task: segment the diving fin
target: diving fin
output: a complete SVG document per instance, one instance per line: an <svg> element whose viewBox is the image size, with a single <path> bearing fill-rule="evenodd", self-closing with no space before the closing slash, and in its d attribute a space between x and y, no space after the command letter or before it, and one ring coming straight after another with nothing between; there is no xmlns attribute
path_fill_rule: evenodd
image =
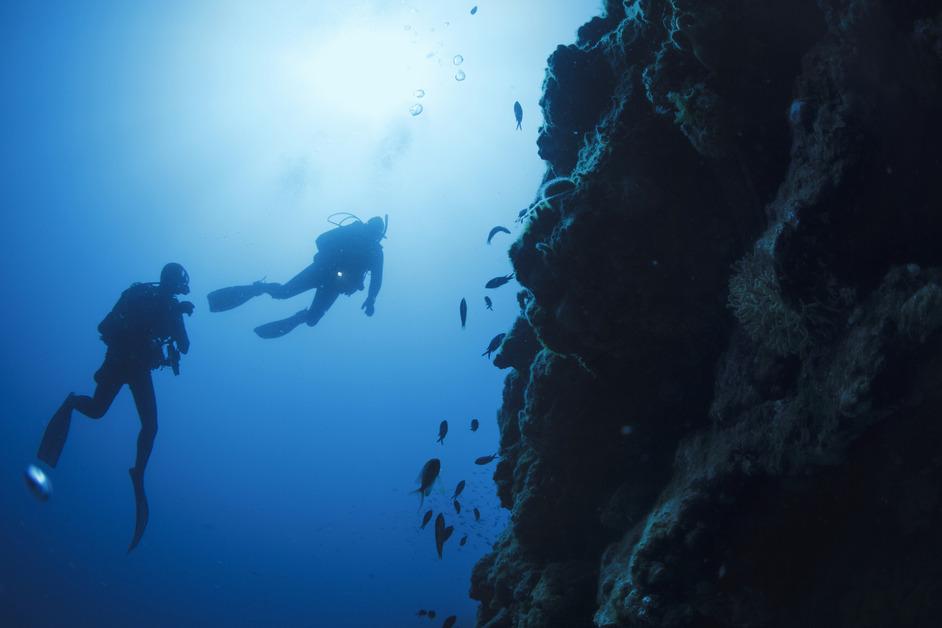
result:
<svg viewBox="0 0 942 628"><path fill-rule="evenodd" d="M307 320L307 310L303 310L290 317L258 326L254 330L257 335L264 339L271 339L281 337L292 331L293 329Z"/></svg>
<svg viewBox="0 0 942 628"><path fill-rule="evenodd" d="M51 468L55 468L66 441L70 426L73 407L72 402L73 396L71 393L50 420L46 428L36 457Z"/></svg>
<svg viewBox="0 0 942 628"><path fill-rule="evenodd" d="M149 508L143 484L143 474L138 474L135 467L132 467L129 472L134 490L135 502L135 527L134 534L127 551L129 553L135 549L141 540L148 522L149 516Z"/></svg>
<svg viewBox="0 0 942 628"><path fill-rule="evenodd" d="M210 312L219 312L231 310L264 293L266 289L266 285L261 282L256 282L249 285L234 286L215 290L207 295Z"/></svg>

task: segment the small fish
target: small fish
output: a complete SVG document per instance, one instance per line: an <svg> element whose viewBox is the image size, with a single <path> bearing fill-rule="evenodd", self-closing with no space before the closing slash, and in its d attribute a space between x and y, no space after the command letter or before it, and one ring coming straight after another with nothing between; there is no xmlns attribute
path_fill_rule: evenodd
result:
<svg viewBox="0 0 942 628"><path fill-rule="evenodd" d="M479 427L479 421L476 419L472 419L471 422L470 428L472 432L476 432Z"/></svg>
<svg viewBox="0 0 942 628"><path fill-rule="evenodd" d="M459 546L463 546L467 543L468 537L466 534L460 539L459 544Z"/></svg>
<svg viewBox="0 0 942 628"><path fill-rule="evenodd" d="M493 455L478 457L474 462L478 465L486 465L492 462L495 458L499 457L497 453Z"/></svg>
<svg viewBox="0 0 942 628"><path fill-rule="evenodd" d="M420 609L417 614L417 616L422 617L426 616L428 612L428 611L424 609Z"/></svg>
<svg viewBox="0 0 942 628"><path fill-rule="evenodd" d="M493 310L493 304L491 298L485 295L484 299L485 305L487 310Z"/></svg>
<svg viewBox="0 0 942 628"><path fill-rule="evenodd" d="M437 442L443 443L448 431L448 424L447 420L443 420L440 424L439 431L439 437L437 440Z"/></svg>
<svg viewBox="0 0 942 628"><path fill-rule="evenodd" d="M471 16L472 15L474 15L477 13L478 9L479 8L475 5L470 11Z"/></svg>
<svg viewBox="0 0 942 628"><path fill-rule="evenodd" d="M487 245L491 244L492 238L498 233L504 233L511 234L510 230L502 226L494 226L490 231L487 238Z"/></svg>
<svg viewBox="0 0 942 628"><path fill-rule="evenodd" d="M465 328L466 324L467 314L467 303L465 298L462 298L460 302L459 309L461 323L461 327Z"/></svg>
<svg viewBox="0 0 942 628"><path fill-rule="evenodd" d="M427 511L423 517L422 523L420 527L420 529L424 529L431 519L433 514L433 509L432 511L431 509Z"/></svg>
<svg viewBox="0 0 942 628"><path fill-rule="evenodd" d="M456 514L460 514L461 510L461 505L459 504L461 503L454 499L453 503L456 513Z"/></svg>
<svg viewBox="0 0 942 628"><path fill-rule="evenodd" d="M432 610L430 610L429 609L428 614L429 619L435 619L436 615L436 611Z"/></svg>
<svg viewBox="0 0 942 628"><path fill-rule="evenodd" d="M473 510L475 521L479 521L480 519L480 513L479 509L475 507Z"/></svg>
<svg viewBox="0 0 942 628"><path fill-rule="evenodd" d="M494 337L490 342L487 349L482 355L490 358L490 355L499 348L506 334L502 333Z"/></svg>
<svg viewBox="0 0 942 628"><path fill-rule="evenodd" d="M420 509L424 501L424 497L429 495L433 484L440 472L441 466L441 461L435 457L426 462L421 471L418 480L420 487L415 492L420 493Z"/></svg>
<svg viewBox="0 0 942 628"><path fill-rule="evenodd" d="M446 527L443 514L439 513L436 518L435 525L435 539L437 552L440 559L442 558L442 554L444 543L450 538L453 533L454 529L451 525Z"/></svg>
<svg viewBox="0 0 942 628"><path fill-rule="evenodd" d="M514 112L517 125L515 129L522 130L523 109L519 101L515 101L514 106Z"/></svg>
<svg viewBox="0 0 942 628"><path fill-rule="evenodd" d="M465 482L466 481L462 480L457 484L454 494L452 498L453 500L457 498L462 492L465 487Z"/></svg>
<svg viewBox="0 0 942 628"><path fill-rule="evenodd" d="M451 628L456 624L457 618L454 614L445 619L442 625L442 628Z"/></svg>
<svg viewBox="0 0 942 628"><path fill-rule="evenodd" d="M492 289L497 288L504 285L510 281L514 276L513 272L510 274L505 276L501 276L493 278L486 283L485 286L486 289Z"/></svg>

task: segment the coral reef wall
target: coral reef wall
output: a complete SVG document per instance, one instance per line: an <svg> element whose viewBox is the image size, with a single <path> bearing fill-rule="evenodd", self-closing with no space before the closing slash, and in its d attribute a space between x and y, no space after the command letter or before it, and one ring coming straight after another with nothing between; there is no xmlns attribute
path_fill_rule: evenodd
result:
<svg viewBox="0 0 942 628"><path fill-rule="evenodd" d="M548 167L547 181L510 253L521 286L522 311L494 363L509 370L500 411L501 459L495 473L499 496L513 516L506 532L473 571L471 593L479 602L479 627L644 627L942 626L942 328L942 0L607 0L604 15L581 27L577 44L558 48L550 58L542 104L547 121L538 143Z"/></svg>

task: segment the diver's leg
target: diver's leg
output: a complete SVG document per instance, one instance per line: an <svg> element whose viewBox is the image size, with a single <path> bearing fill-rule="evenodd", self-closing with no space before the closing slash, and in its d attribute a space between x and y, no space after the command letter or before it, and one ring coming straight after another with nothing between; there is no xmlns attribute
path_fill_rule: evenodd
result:
<svg viewBox="0 0 942 628"><path fill-rule="evenodd" d="M131 379L130 386L141 424L137 442L137 453L134 467L139 470L142 476L149 459L157 431L157 409L155 393L150 371L144 371Z"/></svg>
<svg viewBox="0 0 942 628"><path fill-rule="evenodd" d="M306 322L308 326L315 326L336 300L340 293L335 289L321 287L316 290L314 298L310 307L307 313L307 318Z"/></svg>
<svg viewBox="0 0 942 628"><path fill-rule="evenodd" d="M111 373L103 366L95 376L97 383L93 398L84 395L78 396L70 393L48 423L37 453L37 458L51 467L55 468L67 438L73 410L77 410L88 418L99 419L105 414L122 386L122 382L111 377Z"/></svg>
<svg viewBox="0 0 942 628"><path fill-rule="evenodd" d="M299 273L285 284L273 283L269 283L263 284L265 292L266 292L276 299L287 299L306 291L316 288L321 270L321 265L315 261Z"/></svg>
<svg viewBox="0 0 942 628"><path fill-rule="evenodd" d="M156 399L150 371L143 371L130 380L130 385L141 424L141 429L138 436L135 466L129 469L135 496L135 527L134 534L128 548L128 552L132 551L139 543L145 530L149 517L149 507L144 489L144 472L152 450L157 430L157 412Z"/></svg>

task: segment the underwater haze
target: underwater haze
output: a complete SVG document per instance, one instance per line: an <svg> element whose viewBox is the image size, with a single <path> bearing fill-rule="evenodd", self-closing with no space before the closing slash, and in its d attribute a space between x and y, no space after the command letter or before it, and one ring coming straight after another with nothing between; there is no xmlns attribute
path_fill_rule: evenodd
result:
<svg viewBox="0 0 942 628"><path fill-rule="evenodd" d="M0 5L0 58L3 186L2 281L8 299L2 326L2 421L0 425L0 626L436 626L453 613L459 626L474 625L475 605L468 597L470 570L508 520L496 499L491 466L473 461L496 451L503 374L481 355L494 335L508 330L517 313L516 283L485 291L487 280L512 272L506 249L519 231L516 214L531 202L546 170L535 149L546 58L559 45L573 42L577 28L600 11L599 0L505 0L477 3L443 0L226 2L6 2ZM160 426L145 480L150 504L150 522L139 548L126 553L134 527L134 500L127 470L133 463L139 420L126 387L100 422L75 414L49 502L34 500L22 482L48 420L69 391L90 395L105 349L95 328L130 283L156 280L165 262L181 262L189 272L195 312L186 322L192 346L177 378L167 369L154 372ZM309 306L311 292L283 302L263 296L232 312L209 313L205 295L216 288L259 280L284 282L311 262L315 240L333 212L389 217L383 285L371 319L359 309L367 293L341 297L316 327L301 326L283 338L262 341L251 330ZM429 457L442 459L441 479L420 511L416 476ZM456 530L438 559L432 524L420 531L421 514L431 506ZM459 480L466 480L460 515L449 498ZM458 303L468 299L468 326L461 328ZM515 130L514 101L523 105L522 130ZM450 422L444 445L436 442L441 420ZM495 224L513 231L484 242ZM435 609L435 621L415 615L419 609Z"/></svg>

